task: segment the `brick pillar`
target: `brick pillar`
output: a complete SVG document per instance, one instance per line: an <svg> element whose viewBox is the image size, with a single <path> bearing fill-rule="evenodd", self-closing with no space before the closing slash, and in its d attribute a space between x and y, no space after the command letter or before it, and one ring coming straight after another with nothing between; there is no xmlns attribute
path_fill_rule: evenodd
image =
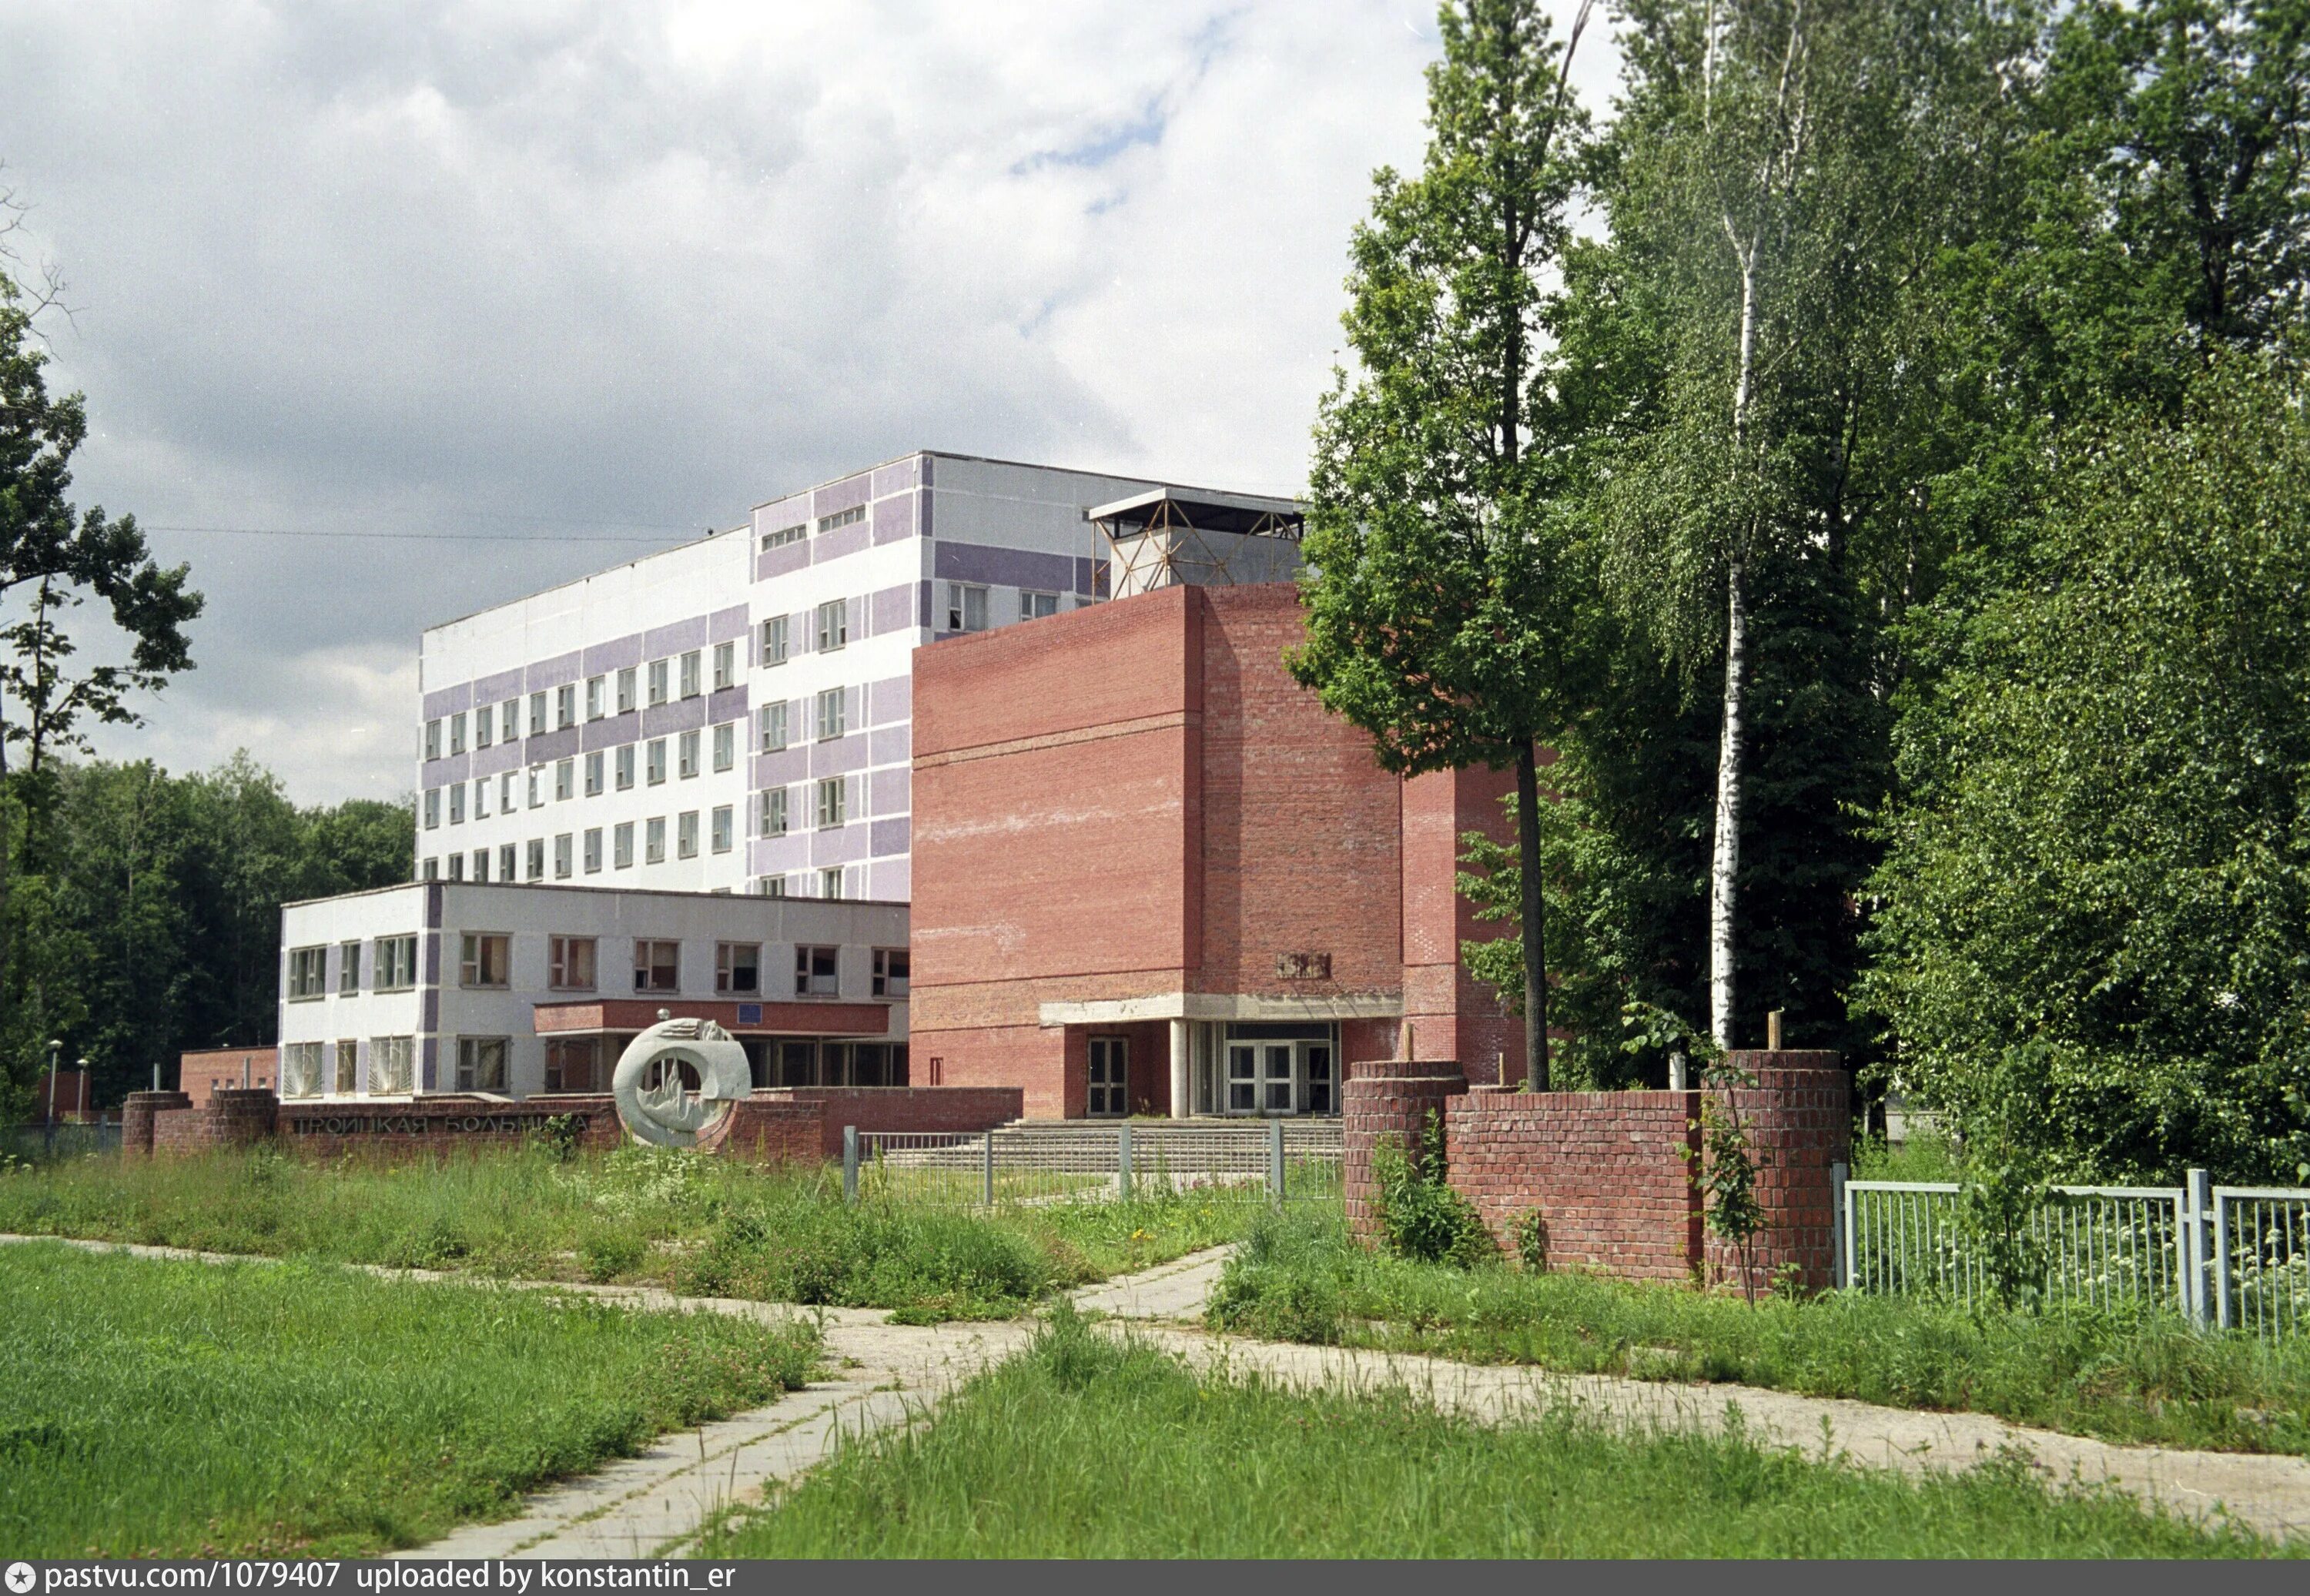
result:
<svg viewBox="0 0 2310 1596"><path fill-rule="evenodd" d="M271 1089L219 1089L212 1094L204 1112L207 1141L213 1147L236 1147L251 1145L273 1136L277 1129L279 1097Z"/></svg>
<svg viewBox="0 0 2310 1596"><path fill-rule="evenodd" d="M126 1097L122 1112L121 1153L124 1158L151 1158L153 1150L154 1115L162 1110L190 1108L191 1097L179 1091L134 1091Z"/></svg>
<svg viewBox="0 0 2310 1596"><path fill-rule="evenodd" d="M1469 1089L1459 1063L1450 1060L1373 1060L1350 1063L1342 1094L1343 1186L1347 1216L1355 1235L1368 1241L1377 1234L1376 1194L1372 1168L1372 1152L1382 1137L1394 1137L1414 1150L1429 1113L1441 1115L1447 1101Z"/></svg>
<svg viewBox="0 0 2310 1596"><path fill-rule="evenodd" d="M1756 1193L1763 1218L1751 1251L1755 1289L1765 1291L1783 1265L1795 1263L1807 1289L1823 1289L1833 1284L1831 1164L1850 1161L1851 1116L1849 1078L1835 1051L1732 1052L1727 1064L1753 1074L1757 1084L1730 1093L1758 1164ZM1706 1242L1711 1279L1740 1287L1740 1260L1732 1248L1712 1233Z"/></svg>

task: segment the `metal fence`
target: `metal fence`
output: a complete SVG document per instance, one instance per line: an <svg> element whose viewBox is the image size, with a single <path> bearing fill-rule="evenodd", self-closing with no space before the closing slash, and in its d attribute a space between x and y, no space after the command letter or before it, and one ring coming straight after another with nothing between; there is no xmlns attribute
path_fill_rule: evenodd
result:
<svg viewBox="0 0 2310 1596"><path fill-rule="evenodd" d="M1270 1121L1242 1124L1177 1124L1151 1122L1000 1128L980 1132L844 1132L843 1178L846 1199L908 1201L954 1207L1020 1205L1179 1195L1211 1201L1264 1202L1336 1198L1341 1192L1341 1139L1338 1121Z"/></svg>
<svg viewBox="0 0 2310 1596"><path fill-rule="evenodd" d="M2050 1305L2174 1311L2198 1323L2239 1329L2265 1339L2299 1332L2310 1320L2310 1189L2212 1187L2203 1171L2176 1187L2059 1187L2031 1217L2027 1237L2045 1270L2038 1287ZM1939 1296L1970 1304L1993 1289L1984 1262L1960 1223L1961 1187L1956 1184L1839 1181L1837 1250L1839 1285L1866 1293Z"/></svg>
<svg viewBox="0 0 2310 1596"><path fill-rule="evenodd" d="M0 1152L28 1161L43 1161L101 1153L117 1153L121 1146L121 1127L117 1122L91 1123L60 1121L54 1123L0 1127Z"/></svg>

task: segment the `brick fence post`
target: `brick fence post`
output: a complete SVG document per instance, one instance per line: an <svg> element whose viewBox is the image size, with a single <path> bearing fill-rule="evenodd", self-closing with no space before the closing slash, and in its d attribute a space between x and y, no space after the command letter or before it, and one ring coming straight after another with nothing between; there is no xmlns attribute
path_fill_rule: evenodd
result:
<svg viewBox="0 0 2310 1596"><path fill-rule="evenodd" d="M1467 1080L1457 1061L1370 1060L1350 1063L1342 1094L1342 1172L1345 1209L1352 1231L1367 1242L1378 1234L1378 1217L1372 1152L1383 1137L1394 1137L1416 1152L1422 1126L1430 1112L1441 1115L1446 1102L1468 1091Z"/></svg>
<svg viewBox="0 0 2310 1596"><path fill-rule="evenodd" d="M1755 1189L1762 1220L1752 1246L1753 1283L1759 1292L1769 1288L1778 1270L1793 1263L1804 1288L1816 1290L1834 1286L1835 1201L1832 1166L1851 1160L1850 1085L1839 1054L1832 1051L1757 1050L1730 1053L1727 1066L1754 1076L1755 1085L1735 1089L1729 1096L1744 1126L1758 1168ZM1739 1256L1730 1245L1712 1234L1706 1241L1710 1279L1740 1285Z"/></svg>
<svg viewBox="0 0 2310 1596"><path fill-rule="evenodd" d="M191 1107L191 1099L186 1093L172 1091L138 1091L128 1094L123 1102L121 1150L124 1158L150 1158L153 1152L155 1114L161 1111Z"/></svg>
<svg viewBox="0 0 2310 1596"><path fill-rule="evenodd" d="M204 1111L206 1139L213 1147L245 1147L267 1140L277 1132L280 1101L276 1094L267 1088L221 1089L213 1093Z"/></svg>

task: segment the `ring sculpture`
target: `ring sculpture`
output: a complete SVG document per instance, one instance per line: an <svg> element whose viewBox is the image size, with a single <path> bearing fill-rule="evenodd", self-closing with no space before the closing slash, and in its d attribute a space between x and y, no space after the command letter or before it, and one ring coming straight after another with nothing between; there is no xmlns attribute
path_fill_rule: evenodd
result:
<svg viewBox="0 0 2310 1596"><path fill-rule="evenodd" d="M622 1053L612 1077L612 1093L621 1119L632 1136L649 1144L672 1148L693 1148L730 1113L732 1102L750 1095L752 1072L742 1046L714 1021L692 1019L668 1019L662 1010L659 1021L636 1037ZM685 1084L681 1065L688 1065L699 1084L693 1089ZM647 1086L653 1065L660 1065L658 1085Z"/></svg>

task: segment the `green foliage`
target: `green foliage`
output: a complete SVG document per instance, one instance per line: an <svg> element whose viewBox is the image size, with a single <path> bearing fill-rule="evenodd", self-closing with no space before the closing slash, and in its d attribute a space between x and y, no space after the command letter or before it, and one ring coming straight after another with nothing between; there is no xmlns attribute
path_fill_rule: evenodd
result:
<svg viewBox="0 0 2310 1596"><path fill-rule="evenodd" d="M1922 1410L1986 1411L2017 1422L2124 1442L2310 1455L2310 1340L2297 1337L2277 1344L2200 1333L2173 1314L2010 1313L1935 1301L1837 1292L1746 1302L1681 1285L1630 1283L1567 1267L1559 1258L1547 1274L1417 1262L1356 1246L1339 1215L1295 1211L1259 1220L1229 1264L1208 1308L1213 1327L1255 1336L1654 1379L1725 1382Z"/></svg>
<svg viewBox="0 0 2310 1596"><path fill-rule="evenodd" d="M1466 1197L1447 1183L1445 1158L1444 1129L1440 1116L1431 1111L1423 1124L1417 1154L1394 1137L1382 1137L1373 1149L1373 1176L1381 1229L1390 1250L1400 1256L1465 1267L1497 1258L1497 1245L1479 1213Z"/></svg>
<svg viewBox="0 0 2310 1596"><path fill-rule="evenodd" d="M1528 1273L1542 1273L1548 1270L1548 1228L1544 1213L1540 1210L1534 1209L1519 1217L1514 1225L1514 1241L1518 1260Z"/></svg>
<svg viewBox="0 0 2310 1596"><path fill-rule="evenodd" d="M1057 1314L1022 1357L971 1382L929 1424L891 1433L836 1456L766 1512L734 1517L700 1549L716 1557L1424 1557L2258 1555L2275 1549L2234 1529L2204 1532L2100 1490L2046 1488L2018 1458L1915 1479L1768 1447L1737 1425L1724 1433L1620 1432L1568 1403L1530 1421L1493 1427L1448 1416L1408 1389L1302 1392L1280 1383L1194 1373L1153 1347L1101 1337L1072 1315Z"/></svg>
<svg viewBox="0 0 2310 1596"><path fill-rule="evenodd" d="M1758 1173L1770 1157L1754 1148L1739 1109L1739 1092L1756 1084L1754 1075L1719 1060L1702 1073L1706 1088L1701 1095L1701 1148L1687 1155L1698 1160L1694 1180L1701 1193L1706 1229L1732 1246L1739 1263L1743 1295L1754 1304L1757 1284L1753 1256L1754 1237L1764 1223L1764 1212L1756 1193Z"/></svg>
<svg viewBox="0 0 2310 1596"><path fill-rule="evenodd" d="M2240 359L2204 380L2177 421L2130 420L2073 445L2063 480L2032 528L2031 577L1983 601L1943 672L1905 704L1898 750L1905 796L1888 811L1863 1002L1898 1039L1893 1066L1910 1096L1950 1112L1967 1138L1993 1118L2058 1176L2172 1179L2193 1163L2231 1180L2297 1180L2310 1173L2310 662L2301 628L2310 588L2310 438L2300 385L2289 375Z"/></svg>
<svg viewBox="0 0 2310 1596"><path fill-rule="evenodd" d="M504 1515L526 1491L638 1451L655 1436L763 1403L805 1383L817 1358L816 1335L805 1323L771 1328L719 1314L645 1314L560 1293L383 1281L352 1271L303 1263L215 1265L92 1255L53 1245L0 1247L0 1541L26 1557L356 1557L424 1542L460 1522Z"/></svg>

